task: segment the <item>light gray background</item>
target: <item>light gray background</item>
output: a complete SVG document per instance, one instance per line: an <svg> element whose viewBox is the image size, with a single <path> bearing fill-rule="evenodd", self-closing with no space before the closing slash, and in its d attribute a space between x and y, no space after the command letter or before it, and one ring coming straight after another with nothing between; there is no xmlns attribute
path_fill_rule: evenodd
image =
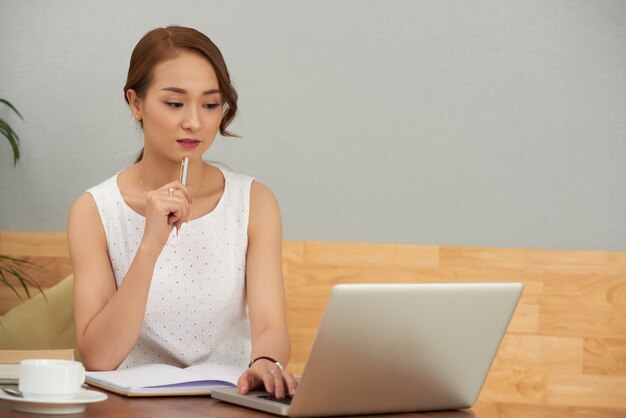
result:
<svg viewBox="0 0 626 418"><path fill-rule="evenodd" d="M0 96L13 102L26 118L23 122L4 109L0 111L21 135L23 158L14 169L7 140L0 140L0 230L65 231L67 209L78 195L131 163L143 141L123 100L122 89L132 48L144 33L157 26L179 24L197 27L221 47L240 95L240 113L232 127L243 139L220 139L204 158L223 162L237 171L251 175L271 187L281 202L285 239L541 248L626 250L626 2L621 0L441 1L82 1L0 1Z"/></svg>

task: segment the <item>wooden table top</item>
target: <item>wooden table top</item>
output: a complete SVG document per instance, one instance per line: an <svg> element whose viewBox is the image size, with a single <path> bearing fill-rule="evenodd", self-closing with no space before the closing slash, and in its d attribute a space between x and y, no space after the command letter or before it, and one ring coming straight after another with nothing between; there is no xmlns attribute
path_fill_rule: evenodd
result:
<svg viewBox="0 0 626 418"><path fill-rule="evenodd" d="M54 415L58 417L121 418L141 418L168 417L182 418L193 417L248 418L273 417L271 415L217 401L205 396L189 397L129 398L108 393L108 399L102 402L89 404L83 414L71 415ZM400 418L420 417L441 418L557 418L581 417L607 418L626 417L626 408L598 408L520 404L506 403L497 403L479 400L475 406L468 410L420 413L381 415L368 415L369 418L385 416ZM11 401L0 400L0 417L11 418L40 418L44 415L19 412L13 410Z"/></svg>

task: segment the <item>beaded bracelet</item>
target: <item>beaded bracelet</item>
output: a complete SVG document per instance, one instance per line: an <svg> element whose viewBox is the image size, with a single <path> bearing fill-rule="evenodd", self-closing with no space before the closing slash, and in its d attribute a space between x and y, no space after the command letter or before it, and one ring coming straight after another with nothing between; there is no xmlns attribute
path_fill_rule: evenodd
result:
<svg viewBox="0 0 626 418"><path fill-rule="evenodd" d="M264 359L267 360L271 361L276 364L278 370L282 372L284 369L280 362L273 358L268 356L260 356L255 358L249 363L248 367L251 367L256 361Z"/></svg>

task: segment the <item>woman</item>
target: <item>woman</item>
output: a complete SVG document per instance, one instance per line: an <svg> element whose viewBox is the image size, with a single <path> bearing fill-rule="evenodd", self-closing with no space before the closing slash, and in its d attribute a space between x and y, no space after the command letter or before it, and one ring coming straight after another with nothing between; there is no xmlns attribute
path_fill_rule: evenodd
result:
<svg viewBox="0 0 626 418"><path fill-rule="evenodd" d="M108 370L150 363L165 363L181 366L203 363L230 364L246 369L237 382L241 393L263 386L279 398L295 393L296 381L292 375L282 371L290 356L286 321L281 256L281 224L278 203L269 189L248 177L229 172L203 162L202 155L212 144L218 131L223 135L231 135L226 129L237 111L237 97L220 51L207 37L194 29L174 26L152 30L140 40L133 51L124 93L133 116L143 128L144 148L136 163L82 195L71 207L68 224L68 238L75 280L75 318L77 343L86 368L92 370ZM183 157L189 157L188 180L186 186L178 180Z"/></svg>

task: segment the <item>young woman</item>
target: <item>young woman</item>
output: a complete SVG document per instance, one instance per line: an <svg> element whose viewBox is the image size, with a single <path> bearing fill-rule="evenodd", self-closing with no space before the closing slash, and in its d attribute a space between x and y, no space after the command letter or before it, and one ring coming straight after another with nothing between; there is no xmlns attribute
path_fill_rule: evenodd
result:
<svg viewBox="0 0 626 418"><path fill-rule="evenodd" d="M281 258L281 224L278 203L268 188L249 177L230 172L204 162L201 155L212 145L218 131L224 136L237 110L237 97L220 51L205 35L193 29L171 26L150 31L139 41L132 54L124 93L132 114L144 131L144 147L136 163L80 196L71 208L68 224L68 237L75 281L75 318L77 343L86 369L108 370L150 363L166 363L181 366L203 363L238 365L244 370L237 384L242 393L261 387L281 398L287 393L294 393L297 383L292 375L282 370L290 355L285 315L285 300ZM188 180L186 186L178 180L183 157L189 157Z"/></svg>

